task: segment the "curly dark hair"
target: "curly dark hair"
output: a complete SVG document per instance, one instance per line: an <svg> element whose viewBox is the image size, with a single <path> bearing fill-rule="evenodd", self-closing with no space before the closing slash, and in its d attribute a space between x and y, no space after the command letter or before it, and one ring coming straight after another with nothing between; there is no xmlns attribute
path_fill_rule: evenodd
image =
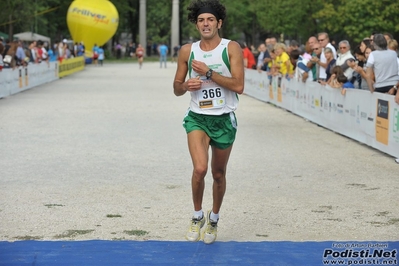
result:
<svg viewBox="0 0 399 266"><path fill-rule="evenodd" d="M220 19L224 21L226 17L226 10L225 6L220 3L219 0L193 0L189 6L188 5L187 9L189 12L188 17L188 21L195 24L197 21L197 14L200 8L205 7L209 7L215 10L219 16L218 19Z"/></svg>

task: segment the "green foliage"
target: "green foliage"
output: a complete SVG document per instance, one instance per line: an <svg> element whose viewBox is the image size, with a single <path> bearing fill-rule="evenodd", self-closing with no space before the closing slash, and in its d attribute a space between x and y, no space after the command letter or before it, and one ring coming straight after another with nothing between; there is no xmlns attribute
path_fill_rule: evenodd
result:
<svg viewBox="0 0 399 266"><path fill-rule="evenodd" d="M34 17L32 14L35 12L36 8L35 2L30 1L27 4L25 0L2 0L0 6L1 6L0 11L0 25L2 25L0 29L8 34L14 34L13 29L19 27L24 28L28 28L34 21ZM10 25L7 28L6 25ZM5 6L7 8L2 8Z"/></svg>
<svg viewBox="0 0 399 266"><path fill-rule="evenodd" d="M285 39L296 39L305 42L309 36L322 31L326 31L337 40L346 39L356 43L373 32L389 32L397 38L399 37L399 1L389 0L285 0L281 1L269 0L220 0L227 8L227 18L221 31L222 36L231 39L244 39L249 43L257 44L264 41L264 36L272 35L279 37L282 33ZM16 33L26 31L32 31L49 36L54 40L58 40L70 37L66 22L66 16L68 8L72 1L52 0L0 0L0 31L7 33ZM150 41L158 43L163 42L169 43L171 34L171 22L172 0L147 0L147 36ZM120 21L118 29L114 37L115 41L120 39L123 33L130 33L132 41L138 42L139 22L139 6L140 0L110 0L118 10ZM180 0L180 37L182 43L198 39L200 36L194 25L187 21L187 7L192 0Z"/></svg>
<svg viewBox="0 0 399 266"><path fill-rule="evenodd" d="M160 42L169 43L171 34L172 1L167 1L168 4L165 4L166 1L152 0L147 0L147 38L152 41L156 43L162 43Z"/></svg>
<svg viewBox="0 0 399 266"><path fill-rule="evenodd" d="M387 0L373 1L375 0L339 0L341 1L327 2L325 3L322 9L315 13L313 17L320 21L320 28L323 28L331 34L329 35L337 35L341 39L345 38L353 42L358 43L364 38L370 36L372 32L389 32L392 34L399 32L399 17L397 13L399 9L399 2L395 1Z"/></svg>

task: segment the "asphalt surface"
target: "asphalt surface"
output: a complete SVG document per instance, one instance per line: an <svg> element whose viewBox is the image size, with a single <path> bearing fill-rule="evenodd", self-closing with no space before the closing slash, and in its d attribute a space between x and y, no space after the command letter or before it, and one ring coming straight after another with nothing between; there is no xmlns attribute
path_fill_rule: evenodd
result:
<svg viewBox="0 0 399 266"><path fill-rule="evenodd" d="M181 124L189 102L189 95L178 97L174 96L172 86L176 65L169 63L167 69L160 69L158 63L145 63L141 70L137 64L108 64L101 67L89 66L83 71L64 78L0 100L0 240L86 240L90 239L183 240L192 212L190 179L192 167L187 147L185 132ZM316 125L286 111L242 94L237 112L238 132L227 171L227 190L221 212L218 241L317 241L364 240L397 241L399 237L399 166L392 157ZM212 178L208 172L204 200L204 210L210 208Z"/></svg>

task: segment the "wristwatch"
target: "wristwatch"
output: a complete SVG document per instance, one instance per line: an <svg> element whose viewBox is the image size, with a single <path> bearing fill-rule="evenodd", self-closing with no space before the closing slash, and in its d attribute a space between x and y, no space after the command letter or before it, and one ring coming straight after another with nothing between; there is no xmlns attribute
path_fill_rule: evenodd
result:
<svg viewBox="0 0 399 266"><path fill-rule="evenodd" d="M206 73L206 78L209 79L212 77L213 70L211 69L209 69Z"/></svg>

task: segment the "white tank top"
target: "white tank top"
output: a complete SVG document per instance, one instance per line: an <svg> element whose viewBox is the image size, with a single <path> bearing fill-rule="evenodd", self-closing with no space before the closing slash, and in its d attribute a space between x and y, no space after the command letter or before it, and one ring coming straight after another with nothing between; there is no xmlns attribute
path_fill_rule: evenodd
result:
<svg viewBox="0 0 399 266"><path fill-rule="evenodd" d="M220 86L210 79L209 80L204 76L199 77L203 82L200 90L191 93L190 110L196 113L210 115L220 115L231 112L236 110L238 105L238 94ZM219 45L213 51L203 51L200 47L200 41L193 43L191 47L190 57L188 63L189 78L193 78L201 76L193 70L191 66L191 63L193 59L204 62L208 67L222 76L231 77L230 65L228 53L228 44L231 40L222 39Z"/></svg>

